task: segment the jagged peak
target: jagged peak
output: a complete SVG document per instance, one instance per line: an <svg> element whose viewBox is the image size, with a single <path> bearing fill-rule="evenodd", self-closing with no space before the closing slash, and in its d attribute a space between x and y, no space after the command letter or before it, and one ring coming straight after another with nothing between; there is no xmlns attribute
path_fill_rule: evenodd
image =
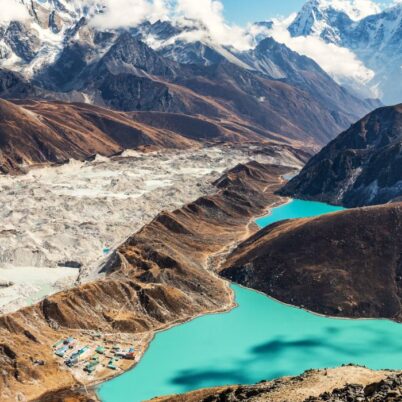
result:
<svg viewBox="0 0 402 402"><path fill-rule="evenodd" d="M356 21L364 18L370 15L379 13L381 9L379 5L370 0L308 0L304 6L301 12L307 12L318 9L321 11L325 11L331 9L345 14L351 19Z"/></svg>

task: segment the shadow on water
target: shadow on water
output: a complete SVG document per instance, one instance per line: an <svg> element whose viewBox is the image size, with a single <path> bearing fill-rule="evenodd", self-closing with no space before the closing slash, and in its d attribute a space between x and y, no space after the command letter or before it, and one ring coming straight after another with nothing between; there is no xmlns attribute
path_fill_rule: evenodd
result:
<svg viewBox="0 0 402 402"><path fill-rule="evenodd" d="M207 370L203 371L194 369L190 370L185 370L179 373L171 380L171 384L182 387L183 391L188 391L201 388L207 383L215 382L218 384L246 384L253 383L256 381L245 373L248 371L240 367L236 369L226 370L221 369L219 370ZM273 379L285 376L287 372L281 371L271 371L269 378L261 378L260 381Z"/></svg>
<svg viewBox="0 0 402 402"><path fill-rule="evenodd" d="M252 367L259 365L267 365L266 375L259 380L270 380L284 376L301 373L297 371L293 373L287 369L281 370L282 363L290 357L296 362L305 361L305 369L317 367L308 362L319 362L323 356L329 356L327 363L333 362L333 365L338 365L351 363L365 365L365 358L373 353L373 345L377 345L378 349L374 353L380 354L394 352L398 353L402 351L402 345L392 332L385 330L366 327L368 322L362 321L362 325L353 325L353 334L357 334L361 331L367 332L373 337L371 342L367 343L357 339L353 342L343 344L337 339L342 333L346 340L351 338L350 329L331 326L322 328L323 337L292 339L288 339L284 336L268 340L252 347L249 351L249 359L240 359L230 362L230 369L195 368L190 370L184 370L177 372L175 376L170 379L170 383L186 391L201 388L210 383L223 384L240 384L255 383L257 378L248 374L252 372ZM323 364L322 367L327 367L331 365ZM348 321L338 321L342 324Z"/></svg>

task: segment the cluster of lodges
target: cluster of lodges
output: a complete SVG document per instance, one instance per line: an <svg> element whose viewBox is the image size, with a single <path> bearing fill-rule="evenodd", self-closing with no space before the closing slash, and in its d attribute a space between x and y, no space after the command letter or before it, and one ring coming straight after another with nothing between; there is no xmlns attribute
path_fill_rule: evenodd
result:
<svg viewBox="0 0 402 402"><path fill-rule="evenodd" d="M83 365L84 372L85 371L92 374L101 363L101 359L102 357L107 359L106 353L110 351L110 354L106 367L112 370L117 370L115 363L122 359L135 360L135 351L134 347L131 347L127 350L123 350L117 345L115 345L110 349L104 346L97 346L95 349L88 346L78 346L76 341L72 336L64 339L59 340L53 347L54 354L64 359L66 365L71 368L78 365Z"/></svg>

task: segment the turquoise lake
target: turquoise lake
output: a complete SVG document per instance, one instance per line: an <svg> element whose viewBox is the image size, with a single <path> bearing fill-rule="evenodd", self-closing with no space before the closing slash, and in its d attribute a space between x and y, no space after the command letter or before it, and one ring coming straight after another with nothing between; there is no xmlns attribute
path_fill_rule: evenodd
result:
<svg viewBox="0 0 402 402"><path fill-rule="evenodd" d="M386 368L393 369L402 369L402 326L391 321L379 320L344 320L321 317L297 308L285 305L258 293L235 285L234 289L239 307L228 313L205 316L157 334L139 365L132 370L100 386L97 392L103 402L136 402L163 395L181 393L205 387L243 383L253 383L286 375L297 375L310 368L333 367L349 363L365 365L374 369ZM272 214L257 221L259 225L264 226L283 219L320 215L341 209L320 203L295 200L290 203L274 209Z"/></svg>

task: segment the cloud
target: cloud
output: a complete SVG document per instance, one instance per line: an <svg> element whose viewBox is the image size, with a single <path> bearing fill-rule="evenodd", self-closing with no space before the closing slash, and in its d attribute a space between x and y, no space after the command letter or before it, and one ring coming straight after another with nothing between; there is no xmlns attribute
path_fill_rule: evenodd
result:
<svg viewBox="0 0 402 402"><path fill-rule="evenodd" d="M355 81L363 85L370 81L374 76L374 72L366 67L351 50L326 42L318 36L298 37L292 37L287 28L294 19L296 15L292 15L285 19L277 19L273 21L273 29L266 30L265 34L271 36L278 42L284 44L293 50L314 60L330 75L341 84L345 79Z"/></svg>
<svg viewBox="0 0 402 402"><path fill-rule="evenodd" d="M252 44L251 39L243 28L229 24L225 20L223 14L223 5L221 1L215 0L104 0L104 8L103 13L97 15L91 20L91 25L104 29L110 29L134 27L147 20L153 22L159 19L163 20L170 19L182 24L193 25L192 33L184 32L181 37L176 39L192 41L197 40L205 40L209 39L221 45L232 46L239 50L245 50L250 49ZM192 24L192 21L197 21L197 23Z"/></svg>
<svg viewBox="0 0 402 402"><path fill-rule="evenodd" d="M323 3L328 7L333 8L337 10L343 11L353 19L358 20L370 15L378 13L382 9L379 5L374 2L370 0L321 0L321 3Z"/></svg>
<svg viewBox="0 0 402 402"><path fill-rule="evenodd" d="M221 45L232 46L239 50L245 50L250 49L251 45L250 39L246 34L245 30L235 25L231 25L226 22L223 15L223 5L221 1L213 0L177 0L175 8L175 13L189 19L192 19L200 21L206 29L211 39Z"/></svg>
<svg viewBox="0 0 402 402"><path fill-rule="evenodd" d="M168 14L168 6L166 0L103 0L104 8L103 13L97 14L91 21L91 25L105 29L112 29L134 27L146 20L153 22L159 19L166 19Z"/></svg>
<svg viewBox="0 0 402 402"><path fill-rule="evenodd" d="M20 3L15 0L1 0L0 23L7 23L11 21L22 21L30 17L27 9L24 5Z"/></svg>

